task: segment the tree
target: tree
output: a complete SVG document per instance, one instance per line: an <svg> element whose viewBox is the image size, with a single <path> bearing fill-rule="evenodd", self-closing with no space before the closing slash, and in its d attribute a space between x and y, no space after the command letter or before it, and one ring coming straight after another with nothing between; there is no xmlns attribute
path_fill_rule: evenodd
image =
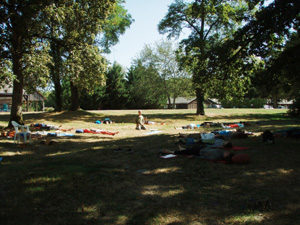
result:
<svg viewBox="0 0 300 225"><path fill-rule="evenodd" d="M101 86L104 84L106 67L106 60L100 55L99 50L96 46L85 44L87 45L78 46L74 47L72 51L69 52L69 54L64 63L65 73L65 79L69 81L70 85L71 95L71 103L70 110L74 111L79 109L80 105L79 99L81 90L86 89L92 94L96 86Z"/></svg>
<svg viewBox="0 0 300 225"><path fill-rule="evenodd" d="M184 96L182 97L193 95L191 80L191 76L184 69L179 67L175 50L172 43L167 41L161 41L156 43L154 47L146 46L144 50L144 61L146 60L154 66L156 67L159 74L163 81L164 90L164 94L167 96L169 105L173 105L173 109L175 106L175 99L180 96Z"/></svg>
<svg viewBox="0 0 300 225"><path fill-rule="evenodd" d="M12 120L22 124L23 123L22 108L22 100L25 76L24 67L25 64L34 66L40 66L38 65L30 64L34 62L25 62L25 54L30 54L32 46L37 45L42 42L40 38L43 32L41 20L41 11L48 5L52 3L52 1L35 1L37 0L30 1L9 0L5 1L1 1L0 10L0 42L1 46L0 53L2 59L5 59L10 61L12 65L12 71L14 76L13 85L13 92L12 105L9 126ZM35 48L34 51L43 51L42 47L47 44L45 43L38 48ZM40 56L36 55L36 60ZM41 60L42 63L48 63ZM26 59L30 60L30 56Z"/></svg>
<svg viewBox="0 0 300 225"><path fill-rule="evenodd" d="M119 36L124 33L127 27L129 27L132 21L131 17L123 7L122 4L124 2L119 0L115 1L95 1L75 1L64 4L57 2L49 7L46 12L46 19L48 27L48 35L51 45L51 53L54 63L54 64L51 68L51 74L55 89L56 101L56 110L59 111L62 109L62 94L61 81L65 75L63 71L68 71L63 67L68 65L64 62L67 57L67 62L71 62L71 57L79 58L79 55L75 56L74 52L82 52L83 46L92 45L97 45L105 51L108 52L110 47L118 42ZM76 110L79 106L79 98L78 91L79 89L71 79L70 86L73 94L72 103L72 110ZM90 57L91 62L84 65L87 70L92 71L88 67L94 65L93 58ZM77 73L77 77L74 79L78 80L83 73ZM84 76L80 84L88 80ZM82 60L74 59L72 61L83 62ZM90 90L95 90L88 83ZM93 47L89 46L87 51L90 51ZM71 72L67 75L70 79ZM93 84L98 85L99 81ZM97 52L101 55L101 50ZM91 78L92 79L97 79L97 77ZM100 57L101 56L95 58L95 60Z"/></svg>
<svg viewBox="0 0 300 225"><path fill-rule="evenodd" d="M251 17L251 10L254 6L250 6L243 1L230 1L212 0L208 1L202 0L195 0L191 2L186 2L182 0L177 0L169 6L169 10L166 16L161 21L159 25L159 31L163 34L168 33L168 37L178 37L184 28L187 28L191 31L188 37L180 42L180 48L179 55L182 66L190 71L193 75L193 79L197 100L197 114L204 115L204 98L211 86L214 77L212 72L213 68L209 67L208 62L209 56L215 53L210 50L215 46L226 39L231 36L238 26L249 17ZM231 77L237 79L238 75ZM251 1L251 4L255 4L256 2Z"/></svg>
<svg viewBox="0 0 300 225"><path fill-rule="evenodd" d="M106 84L105 95L104 104L105 108L110 109L124 109L127 103L127 95L125 87L125 73L120 65L115 62L112 66L113 67L109 68L106 74Z"/></svg>
<svg viewBox="0 0 300 225"><path fill-rule="evenodd" d="M126 77L127 81L126 87L128 91L128 107L136 109L138 108L149 109L157 108L161 108L165 105L166 101L166 97L164 93L164 88L163 83L164 83L158 72L156 68L151 64L144 63L143 59L142 57L134 60L133 64L130 68L128 72Z"/></svg>
<svg viewBox="0 0 300 225"><path fill-rule="evenodd" d="M277 99L281 97L296 97L298 92L292 90L299 90L299 70L297 64L299 60L299 24L300 2L291 0L277 0L270 3L267 7L263 7L241 28L229 39L216 48L220 48L214 51L219 53L210 58L211 61L215 61L219 65L231 66L242 59L248 64L246 58L253 56L261 58L264 63L263 67L256 75L253 79L255 85L259 85L260 89L264 91L264 97L269 95L273 96L273 101L275 108L277 103Z"/></svg>
<svg viewBox="0 0 300 225"><path fill-rule="evenodd" d="M12 66L11 61L6 59L0 58L0 87L11 84L14 78L12 71Z"/></svg>

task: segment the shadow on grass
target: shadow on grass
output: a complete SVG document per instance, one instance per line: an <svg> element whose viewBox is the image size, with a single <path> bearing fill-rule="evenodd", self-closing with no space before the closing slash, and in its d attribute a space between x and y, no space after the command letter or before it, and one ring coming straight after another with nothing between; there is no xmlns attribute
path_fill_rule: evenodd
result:
<svg viewBox="0 0 300 225"><path fill-rule="evenodd" d="M190 224L194 222L206 224L262 224L278 224L295 222L300 217L296 213L299 200L299 151L295 146L299 145L299 141L291 139L276 139L276 145L263 145L258 137L241 140L236 140L237 145L252 147L245 152L250 155L252 160L249 165L229 165L213 163L194 158L179 157L172 159L159 159L158 154L162 148L175 149L176 136L163 134L147 136L105 141L93 138L88 141L86 137L59 139L57 144L50 146L41 145L37 143L20 150L10 143L0 143L0 148L4 151L20 151L20 155L5 156L1 166L1 177L0 192L2 202L0 209L1 224L141 224ZM21 155L27 151L32 153ZM121 150L115 151L119 146Z"/></svg>

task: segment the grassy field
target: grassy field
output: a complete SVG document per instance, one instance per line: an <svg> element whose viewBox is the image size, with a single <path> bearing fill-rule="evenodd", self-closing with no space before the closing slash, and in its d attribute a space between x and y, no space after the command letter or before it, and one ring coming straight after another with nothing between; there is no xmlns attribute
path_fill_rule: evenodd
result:
<svg viewBox="0 0 300 225"><path fill-rule="evenodd" d="M195 116L193 110L146 110L142 113L152 121L166 123L147 126L147 131L136 131L134 122L137 110L111 111L88 111L53 113L29 113L24 115L26 124L41 123L60 125L64 128L95 128L120 132L114 136L96 134L78 134L74 137L53 139L57 142L53 145L44 145L35 139L31 145L21 147L6 138L1 138L0 147L0 156L4 158L0 164L0 225L28 224L32 225L49 224L160 224L166 225L189 224L195 225L216 224L300 224L300 140L288 138L277 138L275 145L263 144L260 135L262 131L269 129L273 131L293 127L300 127L300 121L286 116L285 110L245 109L211 109L206 111L208 116ZM213 130L211 128L196 130L177 130L173 128L193 123L199 124L205 121L224 122L248 121L252 125L244 129L254 132L255 135L247 139L232 140L234 145L251 147L243 152L250 154L251 164L241 165L214 163L195 158L178 157L171 159L160 159L159 152L163 149L176 149L175 143L178 139L179 132L197 135L201 132ZM93 122L110 117L115 123L108 125L98 125ZM7 126L9 116L3 112L0 116L0 126ZM157 129L162 132L154 135L145 135L151 129Z"/></svg>

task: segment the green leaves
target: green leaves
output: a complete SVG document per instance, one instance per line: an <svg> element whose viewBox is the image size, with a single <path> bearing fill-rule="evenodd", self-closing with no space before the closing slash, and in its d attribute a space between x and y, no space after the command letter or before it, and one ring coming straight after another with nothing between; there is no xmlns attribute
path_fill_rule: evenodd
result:
<svg viewBox="0 0 300 225"><path fill-rule="evenodd" d="M11 61L1 58L0 59L0 88L4 86L8 85L12 83L12 80L16 77L13 74L12 69L12 65Z"/></svg>
<svg viewBox="0 0 300 225"><path fill-rule="evenodd" d="M42 88L46 86L48 84L50 72L49 71L49 65L52 64L52 60L50 55L49 54L49 43L45 42L35 42L35 44L31 46L30 47L27 52L23 55L22 62L23 66L24 84L26 90L30 92L34 92L38 87Z"/></svg>
<svg viewBox="0 0 300 225"><path fill-rule="evenodd" d="M203 99L203 95L217 96L230 96L230 94L241 95L244 93L245 87L249 80L246 77L246 73L241 73L243 66L243 62L240 62L232 67L227 67L224 69L220 66L209 60L219 53L216 47L221 45L226 40L232 37L238 26L244 22L252 13L252 8L250 9L246 1L223 1L219 0L201 1L181 1L177 0L169 8L168 14L161 21L159 25L159 29L161 33L168 33L170 37L178 37L183 28L189 28L191 31L189 37L181 41L177 53L177 57L180 63L180 66L193 74L193 85L197 92L198 104L202 104ZM203 113L199 107L196 113Z"/></svg>
<svg viewBox="0 0 300 225"><path fill-rule="evenodd" d="M68 57L64 63L64 71L69 80L73 82L74 85L80 90L84 89L89 90L91 94L96 87L104 84L104 79L106 68L106 61L100 54L99 50L96 46L84 44L83 45L74 47L69 53Z"/></svg>

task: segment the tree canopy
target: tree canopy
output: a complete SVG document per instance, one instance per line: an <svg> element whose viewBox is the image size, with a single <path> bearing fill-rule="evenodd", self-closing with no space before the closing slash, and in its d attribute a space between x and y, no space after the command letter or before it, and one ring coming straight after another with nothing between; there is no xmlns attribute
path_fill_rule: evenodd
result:
<svg viewBox="0 0 300 225"><path fill-rule="evenodd" d="M167 33L169 37L178 37L184 28L191 30L189 36L180 42L179 59L180 57L181 66L190 71L193 75L193 81L197 98L197 114L204 114L204 108L203 104L204 98L210 88L214 83L214 68L209 66L208 58L215 53L211 50L226 39L232 36L238 27L242 25L243 22L251 16L252 11L246 1L207 1L201 0L189 1L177 0L169 6L169 10L166 16L161 21L159 25L159 31L163 34ZM238 80L236 73L232 73L232 80ZM244 83L242 82L236 82L236 85ZM218 89L222 89L221 85Z"/></svg>
<svg viewBox="0 0 300 225"><path fill-rule="evenodd" d="M92 85L98 85L103 79L106 63L101 55L101 51L108 51L110 46L116 43L119 37L132 22L131 16L127 12L122 5L123 1L119 0L89 1L83 0L77 1L67 1L63 0L55 1L9 1L1 1L0 10L0 41L1 47L0 51L1 59L0 63L2 72L6 75L11 74L10 79L13 80L13 99L10 120L14 120L20 123L23 123L22 110L22 97L24 88L34 89L38 86L45 85L49 80L49 70L58 96L56 100L61 105L60 101L62 76L67 73L67 77L70 81L71 87L75 88L71 93L76 95L82 86L90 87ZM1 74L0 81L4 81L8 82L8 77ZM97 49L96 45L100 45L102 50ZM71 98L75 101L79 99Z"/></svg>

